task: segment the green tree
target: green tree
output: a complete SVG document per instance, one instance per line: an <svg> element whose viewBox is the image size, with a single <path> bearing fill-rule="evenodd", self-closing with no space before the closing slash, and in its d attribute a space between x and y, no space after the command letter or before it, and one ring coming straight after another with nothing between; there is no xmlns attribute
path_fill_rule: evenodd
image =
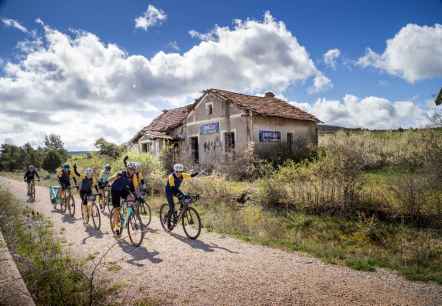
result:
<svg viewBox="0 0 442 306"><path fill-rule="evenodd" d="M42 164L43 169L44 169L51 173L54 173L58 167L62 164L62 158L57 150L48 150L45 157L44 158Z"/></svg>
<svg viewBox="0 0 442 306"><path fill-rule="evenodd" d="M57 151L62 161L66 160L68 158L68 154L67 150L65 150L63 141L62 141L60 136L55 134L51 134L45 136L44 144L47 151Z"/></svg>
<svg viewBox="0 0 442 306"><path fill-rule="evenodd" d="M103 138L98 138L95 143L95 147L99 150L99 154L101 155L105 155L111 157L115 159L118 158L122 151L122 148L116 144L107 141Z"/></svg>
<svg viewBox="0 0 442 306"><path fill-rule="evenodd" d="M26 155L24 151L21 147L15 145L7 144L2 144L0 151L0 170L12 171L17 170L24 169L25 165Z"/></svg>
<svg viewBox="0 0 442 306"><path fill-rule="evenodd" d="M35 149L28 143L24 144L26 145L23 145L22 149L25 155L25 166L32 165L36 166L38 168L42 167L41 166L42 161L44 157L44 153L41 148Z"/></svg>

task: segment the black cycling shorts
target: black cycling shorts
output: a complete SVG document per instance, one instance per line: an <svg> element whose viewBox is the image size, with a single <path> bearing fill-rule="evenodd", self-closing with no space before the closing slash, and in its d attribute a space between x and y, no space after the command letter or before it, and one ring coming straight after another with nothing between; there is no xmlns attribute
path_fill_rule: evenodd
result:
<svg viewBox="0 0 442 306"><path fill-rule="evenodd" d="M118 207L122 206L120 204L121 199L126 199L128 195L128 192L123 190L124 191L115 190L111 190L111 194L112 202L113 207Z"/></svg>

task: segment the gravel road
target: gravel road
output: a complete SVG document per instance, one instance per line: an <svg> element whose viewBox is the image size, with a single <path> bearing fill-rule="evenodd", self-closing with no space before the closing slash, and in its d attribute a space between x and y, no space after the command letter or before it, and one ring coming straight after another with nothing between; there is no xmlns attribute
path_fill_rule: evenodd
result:
<svg viewBox="0 0 442 306"><path fill-rule="evenodd" d="M158 300L163 304L182 305L442 305L442 286L430 283L410 282L395 273L380 269L376 272L359 272L345 267L323 264L320 260L297 253L291 253L267 247L251 244L217 234L204 232L197 241L188 240L181 229L172 234L164 233L158 219L154 217L142 245L135 249L128 243L128 239L116 240L111 233L107 215L102 216L102 227L100 232L83 225L77 198L77 211L74 220L54 210L50 202L47 187L37 187L37 201L31 205L53 222L56 230L67 242L73 254L77 256L86 257L92 254L98 257L110 247L114 246L105 258L107 268L103 268L101 273L119 283L124 282L123 290L128 290L129 296L141 297L145 295ZM0 183L20 198L25 199L25 183L4 178L0 178Z"/></svg>

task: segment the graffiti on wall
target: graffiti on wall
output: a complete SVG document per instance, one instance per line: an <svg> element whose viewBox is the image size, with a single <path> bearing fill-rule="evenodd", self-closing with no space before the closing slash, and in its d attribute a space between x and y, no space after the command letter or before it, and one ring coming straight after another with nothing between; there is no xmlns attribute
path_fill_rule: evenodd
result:
<svg viewBox="0 0 442 306"><path fill-rule="evenodd" d="M220 149L222 145L220 140L218 136L213 140L209 140L205 142L204 142L203 146L204 150L204 152L215 152L219 147Z"/></svg>

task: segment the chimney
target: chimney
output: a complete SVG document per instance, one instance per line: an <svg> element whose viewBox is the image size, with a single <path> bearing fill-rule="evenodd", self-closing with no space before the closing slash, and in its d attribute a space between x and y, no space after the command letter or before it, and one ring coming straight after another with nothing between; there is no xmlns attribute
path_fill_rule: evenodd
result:
<svg viewBox="0 0 442 306"><path fill-rule="evenodd" d="M271 98L275 97L274 93L269 91L265 93L265 97L267 97Z"/></svg>

